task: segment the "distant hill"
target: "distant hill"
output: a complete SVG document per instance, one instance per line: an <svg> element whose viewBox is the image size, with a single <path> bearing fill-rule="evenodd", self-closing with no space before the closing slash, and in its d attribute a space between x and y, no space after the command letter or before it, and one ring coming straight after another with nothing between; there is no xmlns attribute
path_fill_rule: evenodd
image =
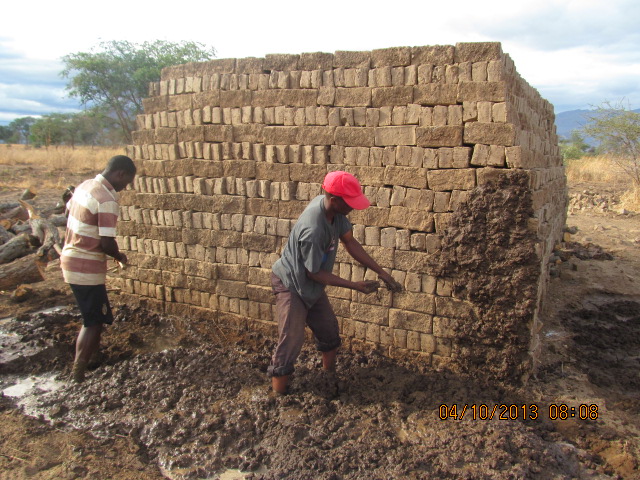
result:
<svg viewBox="0 0 640 480"><path fill-rule="evenodd" d="M592 112L591 110L583 110L580 109L576 110L567 111L556 114L556 120L557 134L561 137L569 139L573 130L580 130L586 123L585 114ZM640 109L634 110L634 112L640 113ZM592 143L587 139L584 140L588 143Z"/></svg>

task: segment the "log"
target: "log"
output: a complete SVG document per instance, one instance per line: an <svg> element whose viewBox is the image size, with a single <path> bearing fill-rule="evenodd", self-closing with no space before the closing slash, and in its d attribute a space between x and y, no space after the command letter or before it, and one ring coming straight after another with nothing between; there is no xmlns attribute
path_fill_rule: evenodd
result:
<svg viewBox="0 0 640 480"><path fill-rule="evenodd" d="M6 264L0 265L0 290L11 290L20 285L25 284L29 284L39 282L44 280L44 265L39 262L36 254L32 254L18 259Z"/></svg>
<svg viewBox="0 0 640 480"><path fill-rule="evenodd" d="M15 236L4 227L5 226L0 225L0 245L4 244L14 237Z"/></svg>
<svg viewBox="0 0 640 480"><path fill-rule="evenodd" d="M29 212L29 222L31 226L32 234L34 236L40 241L40 247L36 253L40 256L44 256L53 248L60 254L62 247L62 241L57 227L50 221L40 216L32 206L20 200L20 202L25 209Z"/></svg>
<svg viewBox="0 0 640 480"><path fill-rule="evenodd" d="M15 209L15 208L20 206L19 203L15 202L4 202L0 203L0 213L4 213L8 210Z"/></svg>
<svg viewBox="0 0 640 480"><path fill-rule="evenodd" d="M0 265L5 264L31 253L31 246L28 235L23 234L12 238L12 239L0 246Z"/></svg>
<svg viewBox="0 0 640 480"><path fill-rule="evenodd" d="M0 215L0 219L19 220L28 220L29 214L26 209L19 205L16 207L6 211Z"/></svg>
<svg viewBox="0 0 640 480"><path fill-rule="evenodd" d="M20 200L29 200L35 198L37 194L32 187L28 187L30 188L25 189L22 194L20 198Z"/></svg>

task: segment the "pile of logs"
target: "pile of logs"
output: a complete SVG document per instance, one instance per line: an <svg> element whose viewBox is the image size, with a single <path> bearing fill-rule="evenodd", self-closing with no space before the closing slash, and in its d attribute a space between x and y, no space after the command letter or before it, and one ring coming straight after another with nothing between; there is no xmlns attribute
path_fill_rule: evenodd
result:
<svg viewBox="0 0 640 480"><path fill-rule="evenodd" d="M35 283L44 280L44 270L48 262L58 257L62 247L62 239L58 227L66 226L66 218L64 214L64 206L71 193L68 188L63 197L63 201L54 208L38 213L33 206L26 201L34 197L33 193L28 189L22 195L21 199L16 202L0 203L0 290L11 290L22 284Z"/></svg>

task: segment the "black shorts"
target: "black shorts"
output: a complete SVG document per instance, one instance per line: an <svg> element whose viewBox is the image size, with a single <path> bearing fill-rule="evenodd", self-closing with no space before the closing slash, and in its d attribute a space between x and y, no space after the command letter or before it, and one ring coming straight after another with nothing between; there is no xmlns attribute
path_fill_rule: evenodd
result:
<svg viewBox="0 0 640 480"><path fill-rule="evenodd" d="M83 326L89 327L101 324L112 324L113 320L113 316L107 294L106 287L104 284L98 285L83 285L69 284L72 290L76 299L79 309L83 318Z"/></svg>

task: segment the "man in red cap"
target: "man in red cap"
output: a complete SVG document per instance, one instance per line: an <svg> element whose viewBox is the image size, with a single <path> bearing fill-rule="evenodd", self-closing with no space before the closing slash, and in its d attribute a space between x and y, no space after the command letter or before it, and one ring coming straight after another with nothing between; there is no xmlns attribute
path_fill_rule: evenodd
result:
<svg viewBox="0 0 640 480"><path fill-rule="evenodd" d="M278 324L279 339L268 371L272 378L272 387L275 393L286 393L290 376L294 370L294 364L303 346L305 325L309 326L313 333L318 350L322 352L322 363L325 370L334 371L337 351L341 343L337 320L324 289L327 284L352 289L366 294L374 292L378 287L378 281L351 281L332 274L339 240L343 243L349 254L362 265L376 272L390 290L399 291L402 287L370 257L353 235L352 226L347 216L353 209L364 210L370 205L357 179L348 172L335 171L326 175L322 187L325 193L313 199L298 218L280 258L273 265L271 278L273 290L276 296L276 312Z"/></svg>

